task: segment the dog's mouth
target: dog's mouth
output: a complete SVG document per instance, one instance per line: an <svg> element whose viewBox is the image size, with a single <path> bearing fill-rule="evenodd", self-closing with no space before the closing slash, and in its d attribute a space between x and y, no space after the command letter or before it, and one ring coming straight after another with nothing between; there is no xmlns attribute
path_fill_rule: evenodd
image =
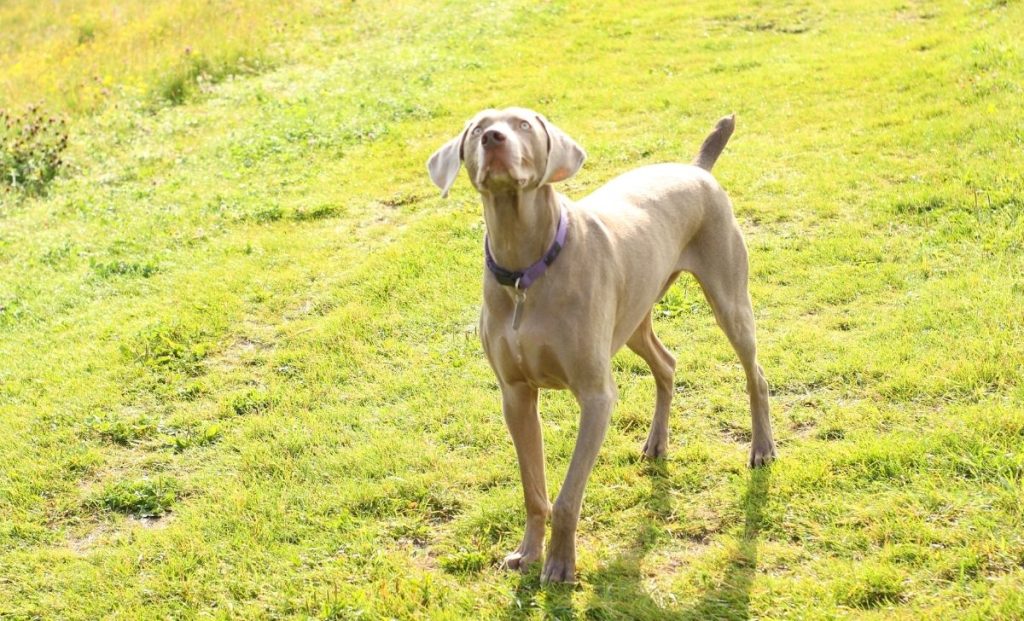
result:
<svg viewBox="0 0 1024 621"><path fill-rule="evenodd" d="M510 165L505 156L494 154L488 154L477 175L478 185L491 189L522 188L529 182L528 176L520 165Z"/></svg>
<svg viewBox="0 0 1024 621"><path fill-rule="evenodd" d="M484 158L483 167L484 169L497 174L503 172L509 172L513 167L510 163L510 159L512 159L512 155L502 148L501 150L490 150L484 152Z"/></svg>
<svg viewBox="0 0 1024 621"><path fill-rule="evenodd" d="M525 187L529 181L528 178L511 174L507 169L504 170L485 170L480 185L492 190L501 189L516 189Z"/></svg>

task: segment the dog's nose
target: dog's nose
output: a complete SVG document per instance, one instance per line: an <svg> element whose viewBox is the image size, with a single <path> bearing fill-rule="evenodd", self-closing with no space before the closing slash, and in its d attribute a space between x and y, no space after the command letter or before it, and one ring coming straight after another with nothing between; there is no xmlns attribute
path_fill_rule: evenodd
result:
<svg viewBox="0 0 1024 621"><path fill-rule="evenodd" d="M492 129L485 131L480 142L486 148L493 148L502 145L506 140L506 135L496 129Z"/></svg>

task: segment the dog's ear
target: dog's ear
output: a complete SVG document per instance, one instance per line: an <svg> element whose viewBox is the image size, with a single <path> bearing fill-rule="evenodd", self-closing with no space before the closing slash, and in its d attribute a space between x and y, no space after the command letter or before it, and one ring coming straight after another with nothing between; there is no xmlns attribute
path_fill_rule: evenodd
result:
<svg viewBox="0 0 1024 621"><path fill-rule="evenodd" d="M544 175L540 182L540 185L562 181L571 177L580 169L587 156L582 147L561 130L549 122L542 116L538 114L537 119L547 136L548 157Z"/></svg>
<svg viewBox="0 0 1024 621"><path fill-rule="evenodd" d="M456 179L463 160L463 142L469 125L468 123L461 133L456 137L450 140L437 150L429 159L427 165L430 178L441 190L441 194L443 198L448 196L449 191Z"/></svg>

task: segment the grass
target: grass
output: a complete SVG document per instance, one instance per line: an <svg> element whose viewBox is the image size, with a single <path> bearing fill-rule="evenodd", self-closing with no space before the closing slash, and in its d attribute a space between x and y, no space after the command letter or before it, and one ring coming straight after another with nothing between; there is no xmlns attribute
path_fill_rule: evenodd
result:
<svg viewBox="0 0 1024 621"><path fill-rule="evenodd" d="M1018 618L1024 615L1024 285L1024 142L1020 3L904 3L675 5L598 2L581 9L560 2L273 4L180 2L2 5L0 98L14 110L32 101L69 119L64 166L42 195L0 194L0 536L0 618L591 618L595 619ZM479 203L463 178L443 202L425 176L425 158L479 108L508 104L535 106L582 143L591 159L562 190L578 198L619 172L644 163L689 159L715 118L736 110L739 128L714 170L731 195L751 250L751 283L781 460L765 471L744 468L749 434L742 373L694 282L681 281L656 308L656 331L679 358L669 460L649 466L638 458L653 404L654 383L641 360L626 352L615 359L621 398L584 502L577 587L541 587L536 569L523 576L501 572L495 563L519 541L524 516L514 454L501 420L497 388L473 330L480 304L482 218ZM567 394L542 396L551 489L561 482L574 443L577 409ZM231 68L232 58L261 59L258 69ZM109 72L110 87L81 86Z"/></svg>
<svg viewBox="0 0 1024 621"><path fill-rule="evenodd" d="M136 481L120 481L106 487L93 500L91 504L96 506L114 511L135 515L139 517L159 517L168 512L176 499L175 483L171 479L156 479L152 480L144 478Z"/></svg>
<svg viewBox="0 0 1024 621"><path fill-rule="evenodd" d="M215 4L184 0L109 2L89 2L80 0L58 3L38 3L25 0L13 0L0 5L0 25L9 36L0 41L0 62L6 69L0 77L0 106L12 107L44 102L55 111L82 115L108 106L182 104L189 96L231 76L259 73L285 55L273 44L293 26L309 17L300 2L271 3L249 0L232 0Z"/></svg>

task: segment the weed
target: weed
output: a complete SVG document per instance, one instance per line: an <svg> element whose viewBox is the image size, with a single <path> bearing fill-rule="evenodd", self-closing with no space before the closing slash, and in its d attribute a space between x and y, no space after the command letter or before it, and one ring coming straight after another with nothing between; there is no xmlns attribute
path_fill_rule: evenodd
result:
<svg viewBox="0 0 1024 621"><path fill-rule="evenodd" d="M343 213L343 209L337 205L327 204L324 204L313 207L304 209L297 209L293 214L292 218L297 221L311 221L335 217Z"/></svg>
<svg viewBox="0 0 1024 621"><path fill-rule="evenodd" d="M186 48L178 62L157 80L151 93L156 102L174 105L180 105L197 92L207 91L211 86L232 76L258 73L266 67L266 61L255 54L242 52L227 53L221 52L214 56L209 56Z"/></svg>
<svg viewBox="0 0 1024 621"><path fill-rule="evenodd" d="M271 205L255 211L252 217L256 222L265 223L275 222L281 220L284 216L284 211L279 205Z"/></svg>
<svg viewBox="0 0 1024 621"><path fill-rule="evenodd" d="M819 429L814 435L819 439L829 441L842 440L845 436L845 430L841 427L832 425L828 425Z"/></svg>
<svg viewBox="0 0 1024 621"><path fill-rule="evenodd" d="M170 445L175 451L180 452L193 448L208 446L213 444L219 440L222 436L223 430L221 425L215 423L203 427L200 429L193 429L177 430L169 436L169 441Z"/></svg>
<svg viewBox="0 0 1024 621"><path fill-rule="evenodd" d="M62 155L68 144L68 134L65 121L61 118L46 114L39 105L29 105L23 114L12 114L0 108L0 188L5 192L18 192L28 194L41 194L63 166Z"/></svg>
<svg viewBox="0 0 1024 621"><path fill-rule="evenodd" d="M0 327L13 325L26 315L26 313L19 298L14 296L6 296L0 295Z"/></svg>
<svg viewBox="0 0 1024 621"><path fill-rule="evenodd" d="M110 278L118 276L134 276L147 278L157 273L158 269L155 264L148 262L135 262L119 260L111 262L93 262L92 266L95 272L102 278Z"/></svg>
<svg viewBox="0 0 1024 621"><path fill-rule="evenodd" d="M125 353L137 361L149 366L179 371L191 375L197 375L200 371L200 364L209 351L209 345L201 331L193 331L183 325L172 326L164 325L156 325L147 329L135 337L134 342L124 348Z"/></svg>
<svg viewBox="0 0 1024 621"><path fill-rule="evenodd" d="M90 505L139 517L158 517L168 513L178 498L180 486L172 479L163 476L126 481L121 481L108 485L90 501Z"/></svg>
<svg viewBox="0 0 1024 621"><path fill-rule="evenodd" d="M127 446L152 437L157 432L157 426L154 420L144 415L128 416L120 416L113 414L108 414L103 416L94 416L86 419L86 425L101 438L120 445Z"/></svg>
<svg viewBox="0 0 1024 621"><path fill-rule="evenodd" d="M273 405L275 400L269 392L264 389L250 389L237 393L229 398L226 405L226 412L230 415L238 416L263 414L269 411Z"/></svg>

